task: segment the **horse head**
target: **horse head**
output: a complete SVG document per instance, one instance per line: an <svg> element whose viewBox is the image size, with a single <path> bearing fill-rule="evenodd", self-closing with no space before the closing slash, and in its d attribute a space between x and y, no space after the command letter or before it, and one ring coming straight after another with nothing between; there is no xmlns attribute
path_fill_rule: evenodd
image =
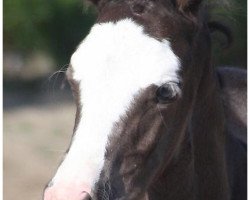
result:
<svg viewBox="0 0 250 200"><path fill-rule="evenodd" d="M180 146L184 140L188 140L185 135L201 78L203 69L208 65L210 57L210 41L206 18L202 13L201 0L91 0L98 10L98 18L96 23L72 56L71 63L67 73L77 104L77 113L74 133L70 147L56 173L46 189L44 197L45 200L79 200L91 198L97 200L105 199L116 200L129 200L150 199L150 192L156 185L158 179L163 176L167 168L180 151Z"/></svg>

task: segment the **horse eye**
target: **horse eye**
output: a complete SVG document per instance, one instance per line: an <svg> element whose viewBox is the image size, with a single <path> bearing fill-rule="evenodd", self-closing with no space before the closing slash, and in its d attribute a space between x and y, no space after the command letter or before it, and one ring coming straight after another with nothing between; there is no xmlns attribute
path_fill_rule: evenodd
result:
<svg viewBox="0 0 250 200"><path fill-rule="evenodd" d="M178 83L170 82L168 83L166 83L159 87L156 92L156 96L159 103L165 104L170 103L176 100L178 96L179 85Z"/></svg>

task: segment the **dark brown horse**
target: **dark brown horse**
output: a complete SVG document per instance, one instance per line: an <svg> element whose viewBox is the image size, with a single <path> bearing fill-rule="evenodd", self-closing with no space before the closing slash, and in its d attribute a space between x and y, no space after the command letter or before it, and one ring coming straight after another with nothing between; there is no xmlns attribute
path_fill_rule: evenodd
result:
<svg viewBox="0 0 250 200"><path fill-rule="evenodd" d="M45 190L44 200L82 200L86 199L101 200L246 200L246 152L246 71L230 68L220 68L216 71L211 62L211 45L209 21L201 0L92 0L99 10L98 20L72 57L70 66L67 73L77 104L77 112L73 139L70 147L56 174Z"/></svg>

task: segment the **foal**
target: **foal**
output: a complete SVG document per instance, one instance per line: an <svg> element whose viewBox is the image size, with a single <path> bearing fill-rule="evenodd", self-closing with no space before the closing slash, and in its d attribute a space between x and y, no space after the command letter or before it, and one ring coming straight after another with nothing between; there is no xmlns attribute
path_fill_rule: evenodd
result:
<svg viewBox="0 0 250 200"><path fill-rule="evenodd" d="M246 200L246 76L244 71L224 68L216 72L211 64L211 44L208 23L205 12L201 5L202 0L91 0L99 9L99 17L89 34L81 44L71 58L71 65L67 72L68 79L71 85L77 104L77 110L74 134L70 148L67 153L56 174L45 190L44 200L81 200L85 199L104 200L236 200Z"/></svg>

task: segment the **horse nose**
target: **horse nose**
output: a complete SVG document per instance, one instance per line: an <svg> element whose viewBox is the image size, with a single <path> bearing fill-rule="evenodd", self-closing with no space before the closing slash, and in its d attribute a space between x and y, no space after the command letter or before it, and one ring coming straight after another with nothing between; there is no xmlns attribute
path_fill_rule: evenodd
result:
<svg viewBox="0 0 250 200"><path fill-rule="evenodd" d="M82 200L92 200L91 196L86 192L85 192Z"/></svg>
<svg viewBox="0 0 250 200"><path fill-rule="evenodd" d="M89 193L91 191L86 188L82 187L77 187L77 185L73 185L67 186L63 185L59 185L55 184L57 185L52 185L47 187L44 192L44 195L43 200L90 200L92 199Z"/></svg>

